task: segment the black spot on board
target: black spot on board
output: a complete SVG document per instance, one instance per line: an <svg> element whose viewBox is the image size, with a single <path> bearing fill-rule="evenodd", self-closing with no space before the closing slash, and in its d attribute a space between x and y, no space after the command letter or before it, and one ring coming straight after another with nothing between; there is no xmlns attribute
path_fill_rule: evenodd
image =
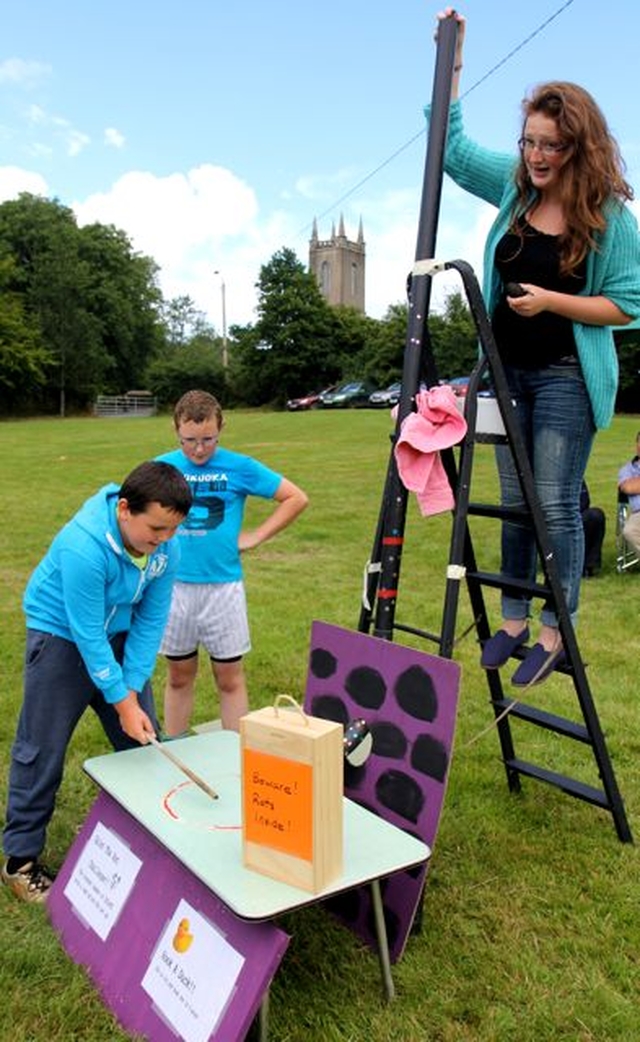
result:
<svg viewBox="0 0 640 1042"><path fill-rule="evenodd" d="M438 710L438 700L431 676L420 666L411 666L398 675L395 687L395 696L400 707L408 714L417 719L429 721L435 720Z"/></svg>
<svg viewBox="0 0 640 1042"><path fill-rule="evenodd" d="M312 675L321 679L326 679L335 674L337 667L337 660L334 654L326 649L322 648L315 648L311 650L310 661L310 671Z"/></svg>
<svg viewBox="0 0 640 1042"><path fill-rule="evenodd" d="M441 741L428 734L420 734L414 742L411 754L411 764L417 771L441 782L445 781L448 763L448 756L446 748Z"/></svg>
<svg viewBox="0 0 640 1042"><path fill-rule="evenodd" d="M379 721L372 724L370 729L373 739L373 746L372 751L375 755L395 759L403 759L407 749L407 739L404 733L394 724L384 721Z"/></svg>
<svg viewBox="0 0 640 1042"><path fill-rule="evenodd" d="M368 666L359 666L350 671L345 682L345 689L358 705L371 709L378 709L383 703L387 694L385 680L378 671Z"/></svg>
<svg viewBox="0 0 640 1042"><path fill-rule="evenodd" d="M403 771L395 770L390 770L381 774L376 783L376 796L381 804L406 819L416 823L424 805L424 794L416 782Z"/></svg>
<svg viewBox="0 0 640 1042"><path fill-rule="evenodd" d="M316 695L311 700L311 715L326 720L341 724L346 727L349 721L349 715L348 710L342 698L336 695L324 694L326 695Z"/></svg>

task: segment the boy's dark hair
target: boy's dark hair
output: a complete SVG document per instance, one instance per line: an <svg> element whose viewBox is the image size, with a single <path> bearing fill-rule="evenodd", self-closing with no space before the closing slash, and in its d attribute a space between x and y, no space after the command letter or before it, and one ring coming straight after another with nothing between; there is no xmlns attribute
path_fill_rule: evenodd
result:
<svg viewBox="0 0 640 1042"><path fill-rule="evenodd" d="M163 507L183 516L187 515L192 504L192 497L189 485L180 471L169 463L158 461L145 461L137 466L124 480L118 494L119 498L126 499L132 514L144 513L150 503L157 502Z"/></svg>
<svg viewBox="0 0 640 1042"><path fill-rule="evenodd" d="M176 429L179 427L180 423L189 421L197 423L205 422L213 418L221 428L223 420L222 410L219 402L213 395L205 391L196 389L186 392L176 403L173 416Z"/></svg>

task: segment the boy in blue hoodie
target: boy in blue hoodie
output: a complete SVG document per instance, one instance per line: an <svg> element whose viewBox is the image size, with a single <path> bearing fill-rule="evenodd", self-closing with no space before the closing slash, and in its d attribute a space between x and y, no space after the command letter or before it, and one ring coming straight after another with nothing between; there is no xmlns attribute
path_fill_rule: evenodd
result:
<svg viewBox="0 0 640 1042"><path fill-rule="evenodd" d="M43 902L54 877L38 862L62 777L67 745L85 708L92 707L115 751L147 743L149 734L154 737L157 725L150 682L169 607L180 550L172 538L191 507L191 492L179 470L165 463L148 461L136 467L120 486L106 485L85 504L57 535L28 582L23 601L27 626L23 703L12 750L4 844L6 859L1 872L2 879L22 901Z"/></svg>

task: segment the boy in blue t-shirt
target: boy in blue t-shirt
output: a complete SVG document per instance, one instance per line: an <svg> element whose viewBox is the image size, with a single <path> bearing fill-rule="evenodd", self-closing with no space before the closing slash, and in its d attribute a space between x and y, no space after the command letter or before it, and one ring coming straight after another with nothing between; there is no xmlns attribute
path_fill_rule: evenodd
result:
<svg viewBox="0 0 640 1042"><path fill-rule="evenodd" d="M174 409L174 425L182 448L158 457L181 470L193 493L193 506L178 532L181 557L167 625L160 650L167 658L168 675L165 692L164 725L167 735L177 735L188 729L193 706L195 681L198 668L198 649L201 644L210 657L214 681L219 692L222 727L237 730L240 717L248 711L248 698L242 657L251 647L240 553L255 548L289 525L307 505L307 495L289 480L250 457L218 446L223 423L222 409L214 396L201 390L191 390L181 397ZM254 530L242 531L244 508L248 495L275 500L275 510Z"/></svg>

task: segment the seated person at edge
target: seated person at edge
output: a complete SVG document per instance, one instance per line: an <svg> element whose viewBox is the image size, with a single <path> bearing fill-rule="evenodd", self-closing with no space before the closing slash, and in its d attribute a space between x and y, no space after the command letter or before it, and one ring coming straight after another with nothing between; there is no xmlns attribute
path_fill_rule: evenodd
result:
<svg viewBox="0 0 640 1042"><path fill-rule="evenodd" d="M637 223L626 203L633 197L617 146L594 99L581 86L561 81L541 84L524 100L521 135L515 156L485 149L466 136L458 97L466 24L464 17L449 8L437 18L455 17L458 24L445 169L457 184L499 210L484 247L484 297L532 469L537 494L547 526L571 621L576 622L584 552L579 493L596 431L609 425L613 414L617 387L618 366L611 326L625 325L640 314L640 240ZM488 670L504 666L513 652L529 640L530 598L504 590L502 598L502 625L483 646L480 664ZM540 632L513 675L511 683L522 687L545 680L565 659L555 606L546 602L542 607ZM502 531L502 575L527 583L536 581L537 553L533 529L504 521ZM524 504L509 445L496 446L503 504L514 509ZM519 282L525 294L509 296L506 286Z"/></svg>
<svg viewBox="0 0 640 1042"><path fill-rule="evenodd" d="M626 464L621 468L618 478L618 489L628 497L629 511L623 530L624 539L640 554L640 430L636 436L636 455Z"/></svg>
<svg viewBox="0 0 640 1042"><path fill-rule="evenodd" d="M62 779L65 756L74 729L88 706L94 711L115 751L143 745L157 732L157 723L150 682L167 618L179 551L174 534L191 507L191 492L180 472L166 464L148 461L136 467L120 485L107 485L93 496L60 531L28 581L23 601L27 624L23 703L13 744L3 845L7 858L1 872L2 880L22 901L44 902L54 877L38 860L45 844L46 831Z"/></svg>
<svg viewBox="0 0 640 1042"><path fill-rule="evenodd" d="M238 730L240 718L248 711L248 698L242 657L251 647L241 560L241 553L254 549L288 526L308 504L307 495L289 480L250 457L218 446L224 418L218 401L206 391L192 390L183 395L174 408L174 424L181 448L158 457L180 469L193 491L193 507L179 531L181 558L168 621L160 652L166 656L168 673L165 693L164 724L167 735L175 736L188 730L193 709L195 684L198 668L198 649L201 644L210 658L213 678L219 694L222 728ZM275 509L254 530L241 530L247 496L276 500Z"/></svg>

